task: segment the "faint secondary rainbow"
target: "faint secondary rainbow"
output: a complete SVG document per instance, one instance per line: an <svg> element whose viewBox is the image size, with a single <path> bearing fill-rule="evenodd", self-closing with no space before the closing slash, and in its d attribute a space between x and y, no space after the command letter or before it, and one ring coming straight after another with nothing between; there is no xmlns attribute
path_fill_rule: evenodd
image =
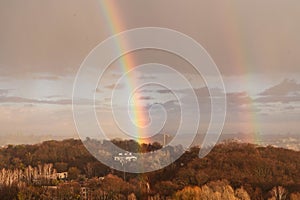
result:
<svg viewBox="0 0 300 200"><path fill-rule="evenodd" d="M226 9L226 17L223 24L224 27L222 27L226 36L228 44L230 47L231 56L234 61L235 70L240 74L244 74L245 77L244 82L245 86L251 86L251 78L248 74L249 74L249 64L251 61L247 56L251 53L247 51L245 41L242 37L243 30L239 26L241 25L236 8L236 5L223 2L219 2L224 4L220 6ZM254 103L251 99L247 99L246 105L249 105L246 112L243 115L242 121L246 121L243 124L243 130L241 130L247 134L246 140L252 143L259 144L261 143L260 136L260 128L259 121Z"/></svg>
<svg viewBox="0 0 300 200"><path fill-rule="evenodd" d="M120 15L121 12L119 11L115 1L114 0L100 1L100 6L103 12L106 19L107 25L109 26L110 34L116 34L126 30L125 24ZM142 129L138 127L144 127L148 124L148 119L145 113L147 113L143 110L143 106L141 103L141 94L137 91L132 95L133 109L133 117L136 127L136 137L139 143L147 143L147 139L143 139L140 137L145 137L146 133L141 132L146 129L144 128ZM129 53L120 57L119 59L121 66L122 70L124 74L130 71L136 64L133 55ZM138 85L138 81L137 77L132 77L127 77L127 86L128 92L132 92ZM116 41L116 49L121 53L128 45L128 41L122 40L124 41Z"/></svg>

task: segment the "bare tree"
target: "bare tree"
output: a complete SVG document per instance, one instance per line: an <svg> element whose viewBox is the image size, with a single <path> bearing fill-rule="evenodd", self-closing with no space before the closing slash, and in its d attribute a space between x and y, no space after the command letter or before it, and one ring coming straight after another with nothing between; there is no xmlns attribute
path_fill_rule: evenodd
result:
<svg viewBox="0 0 300 200"><path fill-rule="evenodd" d="M284 187L280 186L275 186L271 191L272 198L271 196L270 200L285 200L287 199L287 195L288 193L286 189Z"/></svg>

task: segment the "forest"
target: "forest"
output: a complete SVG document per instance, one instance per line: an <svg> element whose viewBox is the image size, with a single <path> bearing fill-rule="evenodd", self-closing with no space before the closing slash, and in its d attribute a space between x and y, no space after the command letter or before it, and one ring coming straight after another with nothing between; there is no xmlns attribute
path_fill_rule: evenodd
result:
<svg viewBox="0 0 300 200"><path fill-rule="evenodd" d="M9 145L0 149L0 194L1 200L42 199L129 199L151 199L155 200L164 199L200 199L224 199L245 200L250 199L259 200L268 199L272 200L283 199L300 199L300 152L270 146L264 147L252 144L242 143L235 141L224 141L215 146L211 152L204 158L198 158L199 147L193 147L187 150L174 162L163 169L143 174L125 173L110 168L100 162L89 153L81 140L68 139L61 141L46 141L39 144L29 145ZM151 144L140 144L133 140L98 141L88 138L83 142L102 147L102 155L112 156L109 151L104 153L105 145L111 142L128 152L149 152L161 149L162 145L156 142ZM169 151L175 151L180 147L172 147Z"/></svg>

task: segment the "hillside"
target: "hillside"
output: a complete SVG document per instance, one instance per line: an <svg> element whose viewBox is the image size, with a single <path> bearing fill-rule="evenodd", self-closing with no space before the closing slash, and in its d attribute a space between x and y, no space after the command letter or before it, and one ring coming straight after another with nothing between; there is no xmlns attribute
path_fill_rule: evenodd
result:
<svg viewBox="0 0 300 200"><path fill-rule="evenodd" d="M20 194L27 194L30 187L37 196L44 192L38 189L46 185L60 188L64 184L76 184L87 187L91 190L91 194L101 189L102 195L109 194L107 186L110 182L123 185L124 190L113 191L122 195L133 194L139 199L143 199L150 195L159 199L172 198L184 199L183 194L188 193L196 195L201 190L203 195L206 187L214 191L232 191L236 199L248 199L239 197L238 193L247 193L251 199L266 199L274 196L274 191L284 190L285 199L293 198L300 194L300 152L272 147L262 147L250 144L234 142L225 142L218 145L203 159L198 158L199 147L194 147L184 153L176 162L165 168L154 172L142 174L132 174L126 173L126 182L123 181L123 172L113 170L97 161L85 148L80 140L69 139L62 141L47 141L40 144L8 146L0 150L0 197L14 195L20 199ZM134 141L111 141L128 151L137 152L153 151L162 147L160 144L139 144ZM44 172L49 174L63 172L68 172L68 178L61 180L47 180L36 182L34 176L24 175L31 170L34 175L34 168L41 177ZM7 182L6 180L9 176L22 178L9 179L16 181ZM105 146L105 142L92 141ZM107 181L104 186L103 180ZM16 173L21 175L16 177ZM94 177L102 177L101 179Z"/></svg>

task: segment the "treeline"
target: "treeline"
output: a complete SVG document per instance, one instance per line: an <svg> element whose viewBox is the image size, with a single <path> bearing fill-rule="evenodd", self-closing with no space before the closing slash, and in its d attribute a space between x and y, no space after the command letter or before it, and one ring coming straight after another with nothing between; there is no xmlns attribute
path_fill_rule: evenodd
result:
<svg viewBox="0 0 300 200"><path fill-rule="evenodd" d="M143 174L132 174L126 173L126 183L123 179L123 172L113 170L99 162L86 150L83 144L80 140L69 139L62 141L47 141L40 144L32 145L20 145L14 146L10 145L5 148L0 149L0 169L13 170L26 170L29 166L33 168L47 164L52 164L54 169L58 172L70 172L71 177L64 181L55 183L58 187L67 187L68 181L72 180L72 184L77 183L91 188L91 192L100 197L110 194L117 194L127 198L128 194L133 194L138 199L142 199L146 196L152 196L158 199L190 199L189 196L200 196L196 199L205 199L204 195L210 195L218 199L224 192L231 197L227 199L245 199L249 198L258 200L276 197L281 190L282 199L299 198L300 186L300 156L299 152L280 148L269 147L262 147L251 144L245 144L234 142L225 142L218 145L204 158L198 158L199 147L194 147L185 152L178 160L167 167L157 171ZM139 144L132 140L125 141L117 140L113 140L112 142L125 150L132 152L145 152L154 151L162 147L159 143L147 144ZM27 191L31 187L15 187L13 183L11 186L0 185L0 192L23 194L21 191ZM105 146L111 141L94 141L88 139L89 143L95 143L95 146L100 145ZM118 191L109 192L117 187L107 187L116 184L120 184ZM94 177L105 177L100 180ZM11 190L5 187L11 187Z"/></svg>
<svg viewBox="0 0 300 200"><path fill-rule="evenodd" d="M244 188L252 199L267 199L271 194L273 189L281 185L287 192L291 193L300 192L300 156L299 152L280 148L275 148L270 146L266 147L260 147L250 144L243 144L235 142L228 142L217 145L205 158L199 159L198 156L199 148L196 147L192 148L173 164L170 166L154 173L152 180L159 182L171 180L172 184L181 189L190 186L202 186L211 182L211 181L228 180L233 189Z"/></svg>

